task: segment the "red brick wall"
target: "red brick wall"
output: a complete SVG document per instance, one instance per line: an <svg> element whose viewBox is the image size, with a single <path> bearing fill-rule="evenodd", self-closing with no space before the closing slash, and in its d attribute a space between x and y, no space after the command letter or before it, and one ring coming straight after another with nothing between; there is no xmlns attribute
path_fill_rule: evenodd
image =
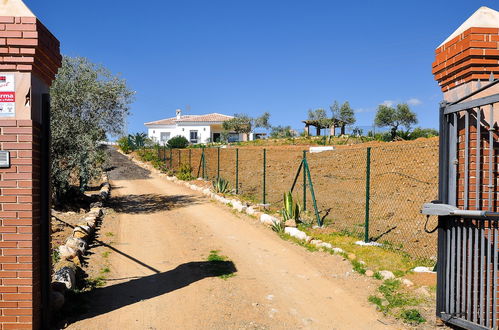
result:
<svg viewBox="0 0 499 330"><path fill-rule="evenodd" d="M30 120L0 120L0 149L11 151L11 167L7 169L0 169L0 315L1 329L25 329L38 328L39 315L32 315L40 312L38 308L40 304L39 267L38 261L39 243L39 223L40 219L39 204L39 155L36 151L39 144L40 128Z"/></svg>
<svg viewBox="0 0 499 330"><path fill-rule="evenodd" d="M497 78L499 75L499 28L488 28L472 27L435 50L436 58L432 66L432 72L444 92L448 91L455 87L474 80L488 80L492 72Z"/></svg>
<svg viewBox="0 0 499 330"><path fill-rule="evenodd" d="M59 50L60 46L59 42L37 18L33 17L4 17L0 16L0 71L10 71L33 72L49 85L53 80L61 63L62 58Z"/></svg>

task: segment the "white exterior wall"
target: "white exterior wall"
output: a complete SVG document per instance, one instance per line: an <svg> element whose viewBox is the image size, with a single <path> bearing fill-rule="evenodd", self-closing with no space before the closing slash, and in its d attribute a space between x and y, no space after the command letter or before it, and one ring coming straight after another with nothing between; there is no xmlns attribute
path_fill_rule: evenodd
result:
<svg viewBox="0 0 499 330"><path fill-rule="evenodd" d="M212 133L211 126L203 123L189 123L187 126L182 124L173 126L153 125L148 126L148 137L154 141L162 144L160 138L162 132L170 133L170 138L177 136L184 136L190 142L190 131L198 131L198 143L207 143L211 141Z"/></svg>

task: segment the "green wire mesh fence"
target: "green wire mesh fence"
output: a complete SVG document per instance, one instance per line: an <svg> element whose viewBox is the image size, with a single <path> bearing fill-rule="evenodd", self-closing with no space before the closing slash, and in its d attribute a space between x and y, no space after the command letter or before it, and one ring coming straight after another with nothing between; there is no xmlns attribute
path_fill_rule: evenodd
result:
<svg viewBox="0 0 499 330"><path fill-rule="evenodd" d="M357 237L361 240L376 241L407 253L416 258L436 259L436 234L428 234L424 232L426 218L419 213L423 203L436 199L438 188L438 139L409 142L374 144L369 148L362 146L338 146L336 150L317 153L306 153L307 162L321 219L326 227L334 231ZM290 190L303 157L303 146L265 147L265 163L263 149L258 147L195 148L170 151L160 148L158 155L173 173L183 164L191 164L193 174L211 181L219 176L230 182L232 192L253 203L262 204L274 212L282 207L283 193ZM311 219L315 219L313 202L309 187L304 188L303 170L296 182L293 195L307 211ZM435 224L431 218L428 227L432 228Z"/></svg>

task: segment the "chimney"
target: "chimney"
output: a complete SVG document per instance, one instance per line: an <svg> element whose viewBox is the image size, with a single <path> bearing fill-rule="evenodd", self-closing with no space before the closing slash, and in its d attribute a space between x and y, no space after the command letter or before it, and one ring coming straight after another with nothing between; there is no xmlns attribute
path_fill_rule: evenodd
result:
<svg viewBox="0 0 499 330"><path fill-rule="evenodd" d="M436 50L436 59L432 67L432 71L444 94L444 99L450 102L455 101L461 97L470 93L476 90L488 82L490 78L499 76L499 13L495 10L485 7L481 7L439 46Z"/></svg>
<svg viewBox="0 0 499 330"><path fill-rule="evenodd" d="M176 112L176 116L177 120L180 120L181 118L181 113L182 113L181 109L177 109Z"/></svg>

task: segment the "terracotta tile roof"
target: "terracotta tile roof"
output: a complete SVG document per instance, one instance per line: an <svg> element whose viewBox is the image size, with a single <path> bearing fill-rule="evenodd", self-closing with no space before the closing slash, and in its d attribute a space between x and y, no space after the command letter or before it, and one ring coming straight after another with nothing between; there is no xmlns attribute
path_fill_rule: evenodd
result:
<svg viewBox="0 0 499 330"><path fill-rule="evenodd" d="M145 125L174 125L178 123L189 122L200 122L217 123L225 121L233 118L234 117L216 113L210 113L212 114L200 115L182 115L179 120L175 117L165 119L151 122L145 123Z"/></svg>

